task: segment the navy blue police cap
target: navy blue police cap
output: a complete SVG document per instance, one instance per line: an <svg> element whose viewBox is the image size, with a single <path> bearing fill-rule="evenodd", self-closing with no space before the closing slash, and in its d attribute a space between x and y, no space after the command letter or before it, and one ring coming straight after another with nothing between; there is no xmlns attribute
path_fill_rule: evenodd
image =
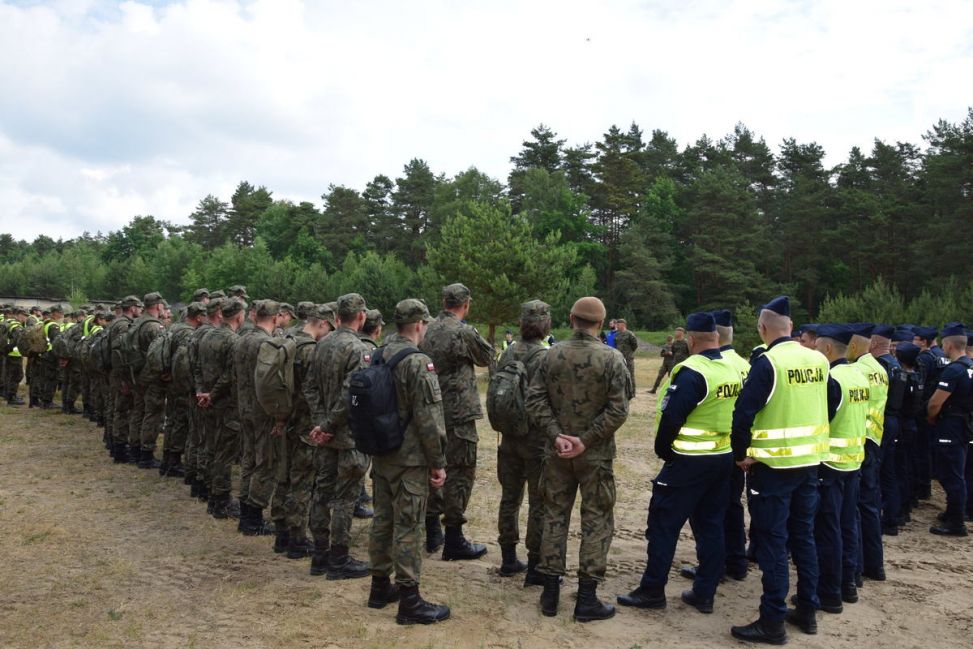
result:
<svg viewBox="0 0 973 649"><path fill-rule="evenodd" d="M913 330L916 336L925 340L930 341L934 340L939 334L938 330L934 327L915 327Z"/></svg>
<svg viewBox="0 0 973 649"><path fill-rule="evenodd" d="M896 328L890 339L894 342L901 343L905 342L912 343L915 337L914 332L909 328Z"/></svg>
<svg viewBox="0 0 973 649"><path fill-rule="evenodd" d="M916 364L917 357L920 352L920 348L911 342L902 342L896 346L895 355L898 360L912 366Z"/></svg>
<svg viewBox="0 0 973 649"><path fill-rule="evenodd" d="M768 303L761 306L760 311L765 310L769 310L783 316L790 317L791 314L789 300L788 296L784 296L782 295L775 298L768 302Z"/></svg>
<svg viewBox="0 0 973 649"><path fill-rule="evenodd" d="M802 324L798 329L800 334L807 333L814 333L816 336L820 325L813 323Z"/></svg>
<svg viewBox="0 0 973 649"><path fill-rule="evenodd" d="M882 324L875 324L872 332L872 336L878 336L884 338L891 339L894 332L894 328L890 325Z"/></svg>
<svg viewBox="0 0 973 649"><path fill-rule="evenodd" d="M966 328L964 324L959 322L950 322L945 325L941 333L941 337L966 336Z"/></svg>
<svg viewBox="0 0 973 649"><path fill-rule="evenodd" d="M873 323L853 323L848 325L854 335L863 337L870 338L873 333L875 326Z"/></svg>
<svg viewBox="0 0 973 649"><path fill-rule="evenodd" d="M819 338L830 338L840 343L847 345L854 334L854 330L851 326L843 324L823 324L818 327L817 334Z"/></svg>
<svg viewBox="0 0 973 649"><path fill-rule="evenodd" d="M731 310L723 309L721 310L717 310L712 312L713 317L716 325L723 327L732 327L732 315Z"/></svg>
<svg viewBox="0 0 973 649"><path fill-rule="evenodd" d="M687 319L686 330L690 332L716 332L716 323L712 313L706 312L690 313Z"/></svg>

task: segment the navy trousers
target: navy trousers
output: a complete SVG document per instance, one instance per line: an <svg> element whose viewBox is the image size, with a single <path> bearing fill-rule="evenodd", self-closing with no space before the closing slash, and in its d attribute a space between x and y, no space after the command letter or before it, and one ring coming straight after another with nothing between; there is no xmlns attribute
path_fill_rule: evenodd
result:
<svg viewBox="0 0 973 649"><path fill-rule="evenodd" d="M820 572L817 591L819 599L840 602L842 584L854 583L857 571L859 548L857 509L858 509L860 471L838 471L823 465L819 470L819 505L814 524L814 533Z"/></svg>
<svg viewBox="0 0 973 649"><path fill-rule="evenodd" d="M861 468L859 507L861 550L861 561L858 573L873 574L884 568L884 562L881 527L881 493L879 483L881 460L881 448L869 439L865 446L865 458Z"/></svg>
<svg viewBox="0 0 973 649"><path fill-rule="evenodd" d="M650 501L646 533L648 544L648 557L646 569L641 580L641 586L650 589L662 589L667 582L680 531L688 519L696 542L698 566L693 588L697 595L706 599L713 598L720 578L723 574L725 558L724 537L724 521L729 494L731 471L739 471L733 462L731 453L719 455L685 456L679 455L665 464L653 483L653 493Z"/></svg>
<svg viewBox="0 0 973 649"><path fill-rule="evenodd" d="M937 475L946 495L945 524L960 526L964 524L963 517L966 509L967 489L965 477L967 456L969 444L962 440L958 441L944 438L941 442L937 437L935 450L936 456Z"/></svg>
<svg viewBox="0 0 973 649"><path fill-rule="evenodd" d="M731 472L729 491L729 500L725 516L724 525L726 558L725 563L725 573L738 576L745 575L749 566L746 549L746 535L744 519L744 507L742 501L746 474L734 466Z"/></svg>
<svg viewBox="0 0 973 649"><path fill-rule="evenodd" d="M897 442L900 432L900 419L896 416L886 413L885 424L881 448L881 460L879 481L881 496L882 516L881 521L883 527L895 527L901 516L901 495L898 484L896 456Z"/></svg>
<svg viewBox="0 0 973 649"><path fill-rule="evenodd" d="M817 586L819 578L818 559L814 536L814 520L819 499L817 483L818 466L793 469L774 469L759 463L752 467L749 482L751 521L753 532L756 538L756 557L762 573L763 592L760 605L760 618L772 623L782 622L787 612L786 602L789 588L789 574L788 547L791 552L797 571L797 595L799 603L819 609Z"/></svg>

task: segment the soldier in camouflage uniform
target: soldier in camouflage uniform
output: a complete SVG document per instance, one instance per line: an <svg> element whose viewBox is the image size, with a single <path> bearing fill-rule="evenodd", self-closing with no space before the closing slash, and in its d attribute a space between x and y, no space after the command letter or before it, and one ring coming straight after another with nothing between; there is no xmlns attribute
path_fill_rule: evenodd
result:
<svg viewBox="0 0 973 649"><path fill-rule="evenodd" d="M527 570L524 585L543 585L543 576L537 572L540 556L544 508L539 486L544 450L544 439L541 431L528 428L527 437L502 436L497 453L497 476L501 486L501 495L498 516L498 539L502 553L502 563L499 570L500 576L511 576ZM538 299L522 304L520 319L521 341L510 343L497 363L498 368L513 362L522 362L525 366L528 382L535 374L548 349L542 343L551 329L550 306ZM526 566L517 558L516 547L520 539L519 516L526 484L528 497L528 521L525 539L528 562Z"/></svg>
<svg viewBox="0 0 973 649"><path fill-rule="evenodd" d="M487 552L484 545L467 541L461 528L466 522L465 514L475 479L478 435L475 422L483 416L476 383L475 366L488 367L495 359L493 347L471 326L464 323L472 301L470 290L462 284L453 284L443 288L443 310L429 327L420 348L433 359L444 395L444 412L446 427L447 480L443 489L434 491L430 499L426 523L427 533L427 549L430 553L443 544L443 560L470 560L479 558ZM447 536L444 543L439 518L442 514Z"/></svg>
<svg viewBox="0 0 973 649"><path fill-rule="evenodd" d="M280 306L278 302L270 300L258 300L255 312L255 325L251 332L238 338L235 353L235 362L239 408L242 434L250 438L245 446L250 448L249 469L246 474L241 470L240 503L241 514L238 530L243 534L252 536L269 534L271 530L263 518L263 510L270 505L273 496L274 502L271 514L278 526L278 544L285 543L278 551L285 551L287 528L283 518L283 494L275 494L277 464L284 457L283 436L274 434L276 423L258 403L254 381L258 353L261 345L272 337L277 328Z"/></svg>
<svg viewBox="0 0 973 649"><path fill-rule="evenodd" d="M253 370L256 360L256 348L253 349L252 364L240 361L238 352L243 347L247 347L250 337L263 333L257 325L257 311L263 300L257 299L250 304L244 323L237 332L234 354L234 375L238 397L237 404L240 426L240 490L239 497L241 516L238 530L242 533L249 520L249 511L246 506L249 495L249 486L255 463L254 433L252 411L256 407L253 383ZM267 530L261 525L260 533L266 534ZM246 369L250 365L249 373Z"/></svg>
<svg viewBox="0 0 973 649"><path fill-rule="evenodd" d="M5 357L5 361L3 381L4 389L4 397L9 405L14 406L23 405L24 401L18 395L19 387L24 378L23 354L19 350L20 341L26 330L25 325L27 321L27 311L19 307L14 307L11 312L11 318L6 322L8 341L6 349L2 350Z"/></svg>
<svg viewBox="0 0 973 649"><path fill-rule="evenodd" d="M631 380L631 389L628 396L631 400L635 395L636 384L635 381L635 354L638 350L639 344L638 338L632 332L627 329L627 321L624 319L617 319L616 323L615 346L622 354L629 372Z"/></svg>
<svg viewBox="0 0 973 649"><path fill-rule="evenodd" d="M317 305L313 302L307 301L302 301L297 304L296 311L297 321L292 324L286 331L287 334L294 335L303 330L307 323L309 317L313 315L317 309Z"/></svg>
<svg viewBox="0 0 973 649"><path fill-rule="evenodd" d="M111 349L110 391L113 400L112 423L111 421L114 463L125 463L129 461L129 438L130 417L133 407L133 388L131 374L123 362L123 345L124 339L133 323L141 314L143 303L135 295L124 297L119 304L121 308L121 315L115 318L108 330L108 343Z"/></svg>
<svg viewBox="0 0 973 649"><path fill-rule="evenodd" d="M353 293L339 297L337 311L338 329L318 343L304 390L312 415L311 441L317 444L315 489L311 503L309 527L314 537L315 548L310 574L319 575L326 572L328 579L348 579L368 576L368 565L352 557L348 552L354 508L369 461L369 457L356 450L347 421L347 400L350 375L364 366L364 358L368 351L357 335L366 320L366 303L360 295Z"/></svg>
<svg viewBox="0 0 973 649"><path fill-rule="evenodd" d="M315 476L315 450L318 446L310 441L309 436L312 427L310 409L304 395L304 388L315 350L315 343L331 333L336 328L334 311L326 305L317 305L308 315L303 329L290 335L296 345L294 374L295 384L294 407L285 429L287 444L287 497L285 503L285 516L288 533L287 558L300 559L310 555L312 549L308 543L305 531L308 519L308 512Z"/></svg>
<svg viewBox="0 0 973 649"><path fill-rule="evenodd" d="M140 469L157 469L161 465L153 456L158 437L161 432L165 408L166 392L163 385L156 383L146 384L132 369L132 375L134 388L129 433L129 453ZM134 343L143 360L151 343L164 332L163 317L169 306L157 291L143 296L144 312L132 323L130 336L135 336Z"/></svg>
<svg viewBox="0 0 973 649"><path fill-rule="evenodd" d="M192 302L196 302L201 303L205 305L208 304L211 298L210 292L205 288L200 288L193 292Z"/></svg>
<svg viewBox="0 0 973 649"><path fill-rule="evenodd" d="M52 346L61 332L63 316L63 308L59 305L54 305L49 310L44 320L43 325L48 344L47 351L39 355L36 362L36 391L33 384L31 392L36 394L37 405L45 409L53 407L54 396L58 389L60 381L59 361L56 355L52 350Z"/></svg>
<svg viewBox="0 0 973 649"><path fill-rule="evenodd" d="M36 385L35 376L35 372L37 364L37 356L33 354L25 354L26 359L25 377L28 388L29 398L29 407L34 407L40 405L35 395ZM30 307L28 317L25 325L25 329L29 329L34 326L43 322L43 312L37 305Z"/></svg>
<svg viewBox="0 0 973 649"><path fill-rule="evenodd" d="M196 330L205 322L206 306L201 302L193 302L187 307L182 320L173 324L170 328L172 363L172 374L165 383L166 393L166 410L164 436L163 457L159 470L162 477L187 477L187 472L182 462L183 451L190 455L187 443L194 414L194 390L188 350L190 340Z"/></svg>
<svg viewBox="0 0 973 649"><path fill-rule="evenodd" d="M383 326L385 325L381 312L377 309L367 309L366 314L366 320L361 332L359 332L359 338L369 350L369 354L365 358L366 365L371 362L371 354L378 346L378 341L381 340ZM374 513L368 506L372 501L363 481L360 494L355 506L354 517L363 519L372 518Z"/></svg>
<svg viewBox="0 0 973 649"><path fill-rule="evenodd" d="M369 608L384 608L388 603L400 602L396 619L399 624L432 623L447 619L451 613L447 607L426 602L419 593L422 552L423 521L430 486L441 487L446 481L446 459L442 451L445 435L441 391L431 358L421 353L414 353L405 357L394 369L397 403L400 419L409 422L401 447L391 453L374 458L373 471L375 515L371 531L369 547L372 581L368 602ZM431 317L425 304L414 298L397 303L394 317L398 333L389 336L382 354L386 361L401 351L420 345ZM389 579L394 570L395 584Z"/></svg>
<svg viewBox="0 0 973 649"><path fill-rule="evenodd" d="M237 332L243 324L245 305L234 298L219 301L222 318L222 325L207 332L199 342L198 351L202 377L202 392L197 394L198 403L206 413L204 465L207 471L208 489L208 512L216 519L239 518L239 503L230 497L232 465L239 456L240 426L233 362Z"/></svg>
<svg viewBox="0 0 973 649"><path fill-rule="evenodd" d="M613 532L615 431L624 423L628 414L629 377L622 354L599 341L598 334L605 317L605 307L598 298L586 297L578 300L571 309L572 337L551 349L545 356L528 389L526 405L531 424L544 435L547 450L541 481L546 508L539 571L545 575L541 604L542 612L549 617L557 614L561 576L565 571L566 547L570 518L577 493L581 492L581 546L579 554L579 590L574 615L577 621L604 619L614 615L614 608L599 601L596 594L597 585L604 580Z"/></svg>
<svg viewBox="0 0 973 649"><path fill-rule="evenodd" d="M207 440L210 436L209 430L215 423L210 415L208 399L204 386L204 375L200 352L201 344L206 337L222 324L222 310L223 298L211 296L206 306L206 319L193 333L189 340L188 353L194 393L192 425L187 443L186 460L186 480L191 486L190 494L202 501L207 502L209 493L208 482Z"/></svg>
<svg viewBox="0 0 973 649"><path fill-rule="evenodd" d="M75 403L83 391L81 367L77 352L81 338L85 335L85 328L86 312L81 308L72 313L70 317L66 315L61 334L61 348L68 354L59 358L63 373L62 382L62 412L69 415L81 413L75 408Z"/></svg>

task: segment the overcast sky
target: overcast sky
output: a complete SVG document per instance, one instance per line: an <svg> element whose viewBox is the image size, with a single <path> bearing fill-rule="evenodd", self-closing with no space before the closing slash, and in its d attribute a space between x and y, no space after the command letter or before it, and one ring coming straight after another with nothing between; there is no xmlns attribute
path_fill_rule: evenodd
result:
<svg viewBox="0 0 973 649"><path fill-rule="evenodd" d="M211 192L227 200L240 179L267 186L276 197L316 202L331 183L360 188L377 173L395 178L411 157L425 158L435 172L452 175L473 165L502 180L530 129L543 121L572 144L598 140L612 123L666 130L684 146L705 133L717 139L743 121L776 149L784 136L822 143L834 165L855 145L870 149L873 138L916 142L939 118L960 122L973 102L973 0L875 1L613 1L571 0L395 1L203 0L109 2L100 0L0 0L0 230L31 241L40 232L57 238L117 229L140 213L184 224L199 199Z"/></svg>

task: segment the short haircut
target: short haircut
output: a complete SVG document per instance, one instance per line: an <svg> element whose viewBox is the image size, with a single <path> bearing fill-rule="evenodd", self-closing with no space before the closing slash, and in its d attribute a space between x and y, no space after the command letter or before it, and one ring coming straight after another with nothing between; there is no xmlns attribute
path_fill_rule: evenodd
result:
<svg viewBox="0 0 973 649"><path fill-rule="evenodd" d="M520 322L520 332L522 340L536 340L544 337L550 332L551 326L551 320L549 316L541 319L533 319Z"/></svg>
<svg viewBox="0 0 973 649"><path fill-rule="evenodd" d="M955 336L949 336L942 338L943 347L948 345L952 348L960 350L965 350L967 346L967 336L963 335L957 335Z"/></svg>
<svg viewBox="0 0 973 649"><path fill-rule="evenodd" d="M719 335L719 340L721 344L728 344L732 343L733 339L733 326L726 326L716 325L716 330Z"/></svg>

